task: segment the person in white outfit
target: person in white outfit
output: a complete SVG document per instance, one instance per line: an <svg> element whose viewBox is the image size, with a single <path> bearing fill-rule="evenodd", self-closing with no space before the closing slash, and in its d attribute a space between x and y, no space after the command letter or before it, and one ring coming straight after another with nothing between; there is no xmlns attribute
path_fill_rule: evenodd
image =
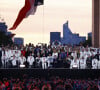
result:
<svg viewBox="0 0 100 90"><path fill-rule="evenodd" d="M71 55L75 60L77 58L77 54L76 51L73 51L71 54Z"/></svg>
<svg viewBox="0 0 100 90"><path fill-rule="evenodd" d="M76 58L72 60L70 65L70 69L79 69L79 60Z"/></svg>
<svg viewBox="0 0 100 90"><path fill-rule="evenodd" d="M92 61L92 69L97 69L98 64L98 60L95 58L93 58Z"/></svg>
<svg viewBox="0 0 100 90"><path fill-rule="evenodd" d="M24 64L26 61L25 55L24 57L21 53L21 57L20 55L19 60L20 66L25 67L25 64Z"/></svg>
<svg viewBox="0 0 100 90"><path fill-rule="evenodd" d="M5 54L7 58L7 63L11 57L10 58L9 50L7 49L5 49Z"/></svg>
<svg viewBox="0 0 100 90"><path fill-rule="evenodd" d="M80 58L81 58L86 55L84 50L83 48L80 52Z"/></svg>
<svg viewBox="0 0 100 90"><path fill-rule="evenodd" d="M50 67L53 62L53 57L50 53L49 56L47 56L48 67Z"/></svg>
<svg viewBox="0 0 100 90"><path fill-rule="evenodd" d="M85 69L86 67L86 60L83 55L79 62L80 68L81 69Z"/></svg>
<svg viewBox="0 0 100 90"><path fill-rule="evenodd" d="M7 58L7 57L4 51L2 51L3 55L2 53L2 59L1 57L3 67L6 68Z"/></svg>
<svg viewBox="0 0 100 90"><path fill-rule="evenodd" d="M45 53L42 58L41 57L42 67L43 69L47 69L47 57L45 57Z"/></svg>
<svg viewBox="0 0 100 90"><path fill-rule="evenodd" d="M37 68L41 68L41 59L40 55L38 55L35 60L36 62L36 66Z"/></svg>
<svg viewBox="0 0 100 90"><path fill-rule="evenodd" d="M55 56L58 57L58 52L55 50L54 49L52 55L53 59Z"/></svg>
<svg viewBox="0 0 100 90"><path fill-rule="evenodd" d="M17 59L21 56L21 51L19 50L15 50L15 55Z"/></svg>
<svg viewBox="0 0 100 90"><path fill-rule="evenodd" d="M11 49L9 49L8 52L9 57L13 57L11 56L15 55L15 51Z"/></svg>
<svg viewBox="0 0 100 90"><path fill-rule="evenodd" d="M14 54L12 58L11 56L12 63L12 67L15 68L17 67L17 59L15 55Z"/></svg>
<svg viewBox="0 0 100 90"><path fill-rule="evenodd" d="M31 53L29 57L28 55L27 61L29 64L29 68L31 68L33 64L34 60L34 58Z"/></svg>
<svg viewBox="0 0 100 90"><path fill-rule="evenodd" d="M98 69L100 69L100 59L98 62Z"/></svg>

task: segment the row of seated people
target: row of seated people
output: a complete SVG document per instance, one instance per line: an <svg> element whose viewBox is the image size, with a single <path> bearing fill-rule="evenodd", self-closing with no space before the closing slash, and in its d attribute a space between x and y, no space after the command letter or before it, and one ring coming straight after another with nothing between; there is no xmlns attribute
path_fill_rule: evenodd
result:
<svg viewBox="0 0 100 90"><path fill-rule="evenodd" d="M55 77L43 78L43 77L41 78L29 77L26 75L25 75L20 78L8 77L10 78L4 78L1 80L0 81L0 90L100 90L100 80L98 79L93 79L95 80L89 79L75 79L61 78L57 76Z"/></svg>

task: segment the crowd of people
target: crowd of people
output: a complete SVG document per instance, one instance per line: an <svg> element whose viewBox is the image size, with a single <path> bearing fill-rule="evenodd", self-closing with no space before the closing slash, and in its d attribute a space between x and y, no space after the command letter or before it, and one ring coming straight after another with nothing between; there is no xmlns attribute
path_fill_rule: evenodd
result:
<svg viewBox="0 0 100 90"><path fill-rule="evenodd" d="M49 79L44 78L42 77L43 78L38 78L30 77L26 75L23 75L22 78L13 78L15 77L4 78L1 80L0 81L0 90L100 90L100 80L98 79L91 80L91 79L84 80L80 79L72 79L57 77L59 76L53 77L49 77Z"/></svg>
<svg viewBox="0 0 100 90"><path fill-rule="evenodd" d="M24 45L20 46L15 45L11 46L10 45L6 46L1 46L0 49L0 67L3 68L41 68L45 69L50 68L61 68L78 69L100 69L100 49L98 48L89 47L77 46L61 45L47 45L39 44L35 46L32 44L28 44L30 45L22 46Z"/></svg>

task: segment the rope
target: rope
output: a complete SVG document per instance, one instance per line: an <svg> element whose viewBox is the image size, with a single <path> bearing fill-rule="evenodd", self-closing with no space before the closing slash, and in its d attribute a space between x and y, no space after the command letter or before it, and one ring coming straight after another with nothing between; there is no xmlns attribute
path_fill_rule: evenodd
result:
<svg viewBox="0 0 100 90"><path fill-rule="evenodd" d="M42 44L44 41L44 35L45 37L44 32L44 23L45 25L44 16L44 4L43 6L43 13L42 18L43 16L42 25L43 23L42 30Z"/></svg>
<svg viewBox="0 0 100 90"><path fill-rule="evenodd" d="M0 23L1 21L1 12L2 12L0 7Z"/></svg>

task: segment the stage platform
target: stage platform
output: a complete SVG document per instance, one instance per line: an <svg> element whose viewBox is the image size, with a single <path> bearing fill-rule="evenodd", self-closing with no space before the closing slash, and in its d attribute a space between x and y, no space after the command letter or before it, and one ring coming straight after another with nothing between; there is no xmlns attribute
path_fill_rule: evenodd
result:
<svg viewBox="0 0 100 90"><path fill-rule="evenodd" d="M40 69L0 69L0 79L2 79L4 77L11 77L18 78L16 77L20 78L25 74L26 74L31 77L35 77L38 78L43 77L48 78L52 76L56 76L69 78L74 79L86 79L91 78L92 79L99 78L100 76L100 70L98 69L94 70L96 69L83 69L85 70L77 69L67 69L62 68L58 69L44 69L46 70Z"/></svg>

